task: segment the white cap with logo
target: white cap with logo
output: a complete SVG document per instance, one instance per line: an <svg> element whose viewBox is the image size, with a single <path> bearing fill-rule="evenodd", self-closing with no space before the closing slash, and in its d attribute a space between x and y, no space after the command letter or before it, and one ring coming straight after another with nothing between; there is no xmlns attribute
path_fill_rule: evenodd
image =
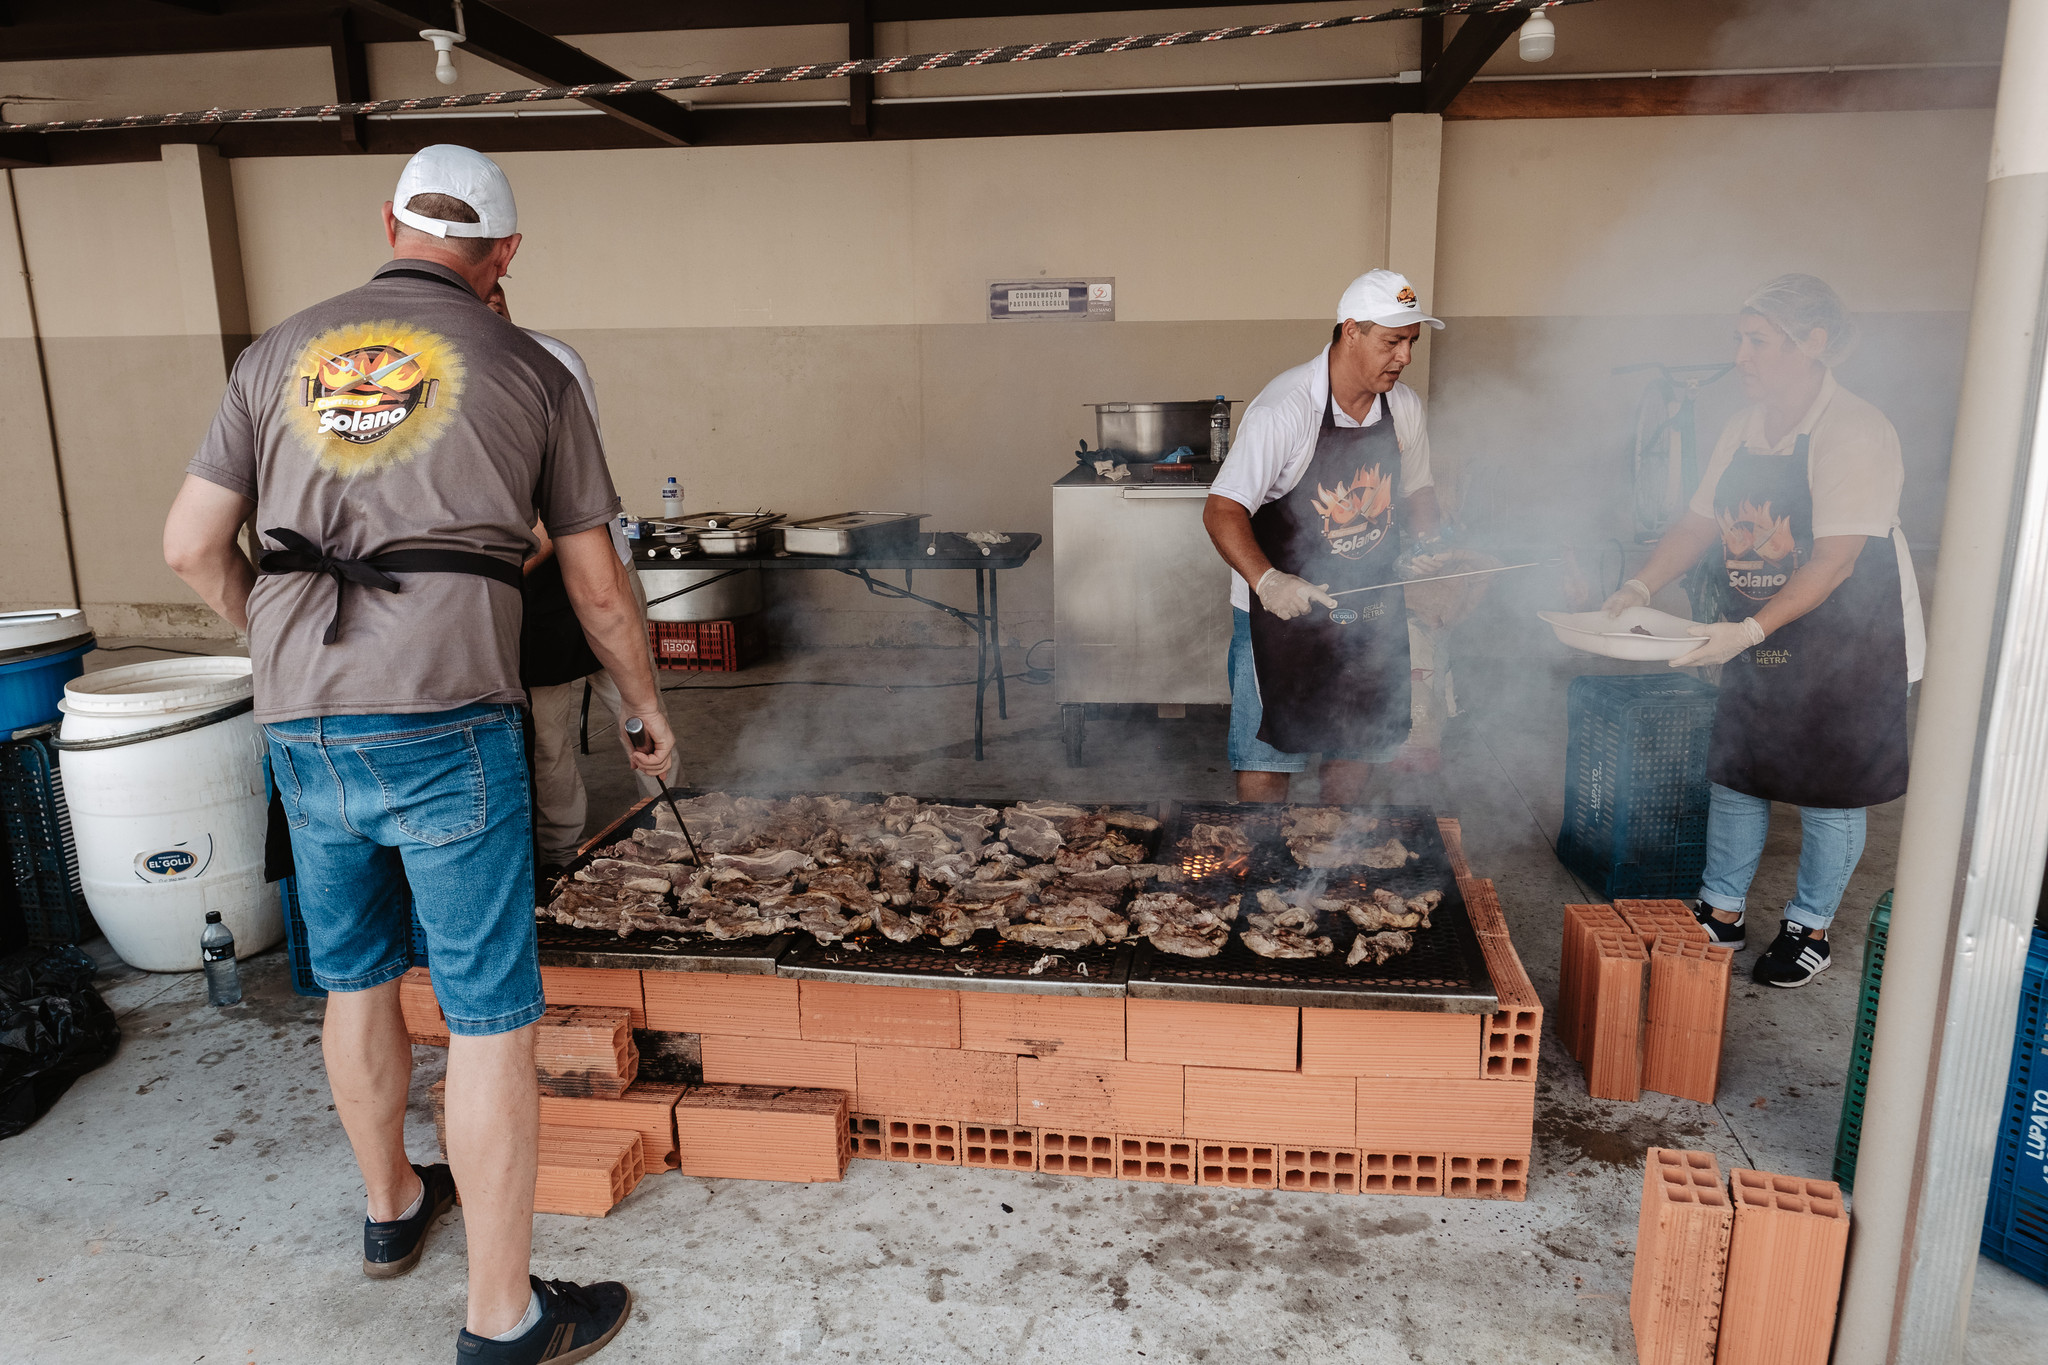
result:
<svg viewBox="0 0 2048 1365"><path fill-rule="evenodd" d="M489 158L469 148L451 144L437 144L423 148L410 159L402 171L394 194L393 215L407 226L437 237L504 238L516 233L516 208L510 185L501 168ZM475 211L479 220L476 224L429 218L406 207L414 195L439 194L459 200Z"/></svg>
<svg viewBox="0 0 2048 1365"><path fill-rule="evenodd" d="M1375 269L1355 279L1345 290L1338 305L1337 318L1339 322L1350 320L1367 321L1391 328L1400 328L1420 323L1441 329L1444 325L1441 321L1422 312L1416 293L1405 276L1386 269Z"/></svg>

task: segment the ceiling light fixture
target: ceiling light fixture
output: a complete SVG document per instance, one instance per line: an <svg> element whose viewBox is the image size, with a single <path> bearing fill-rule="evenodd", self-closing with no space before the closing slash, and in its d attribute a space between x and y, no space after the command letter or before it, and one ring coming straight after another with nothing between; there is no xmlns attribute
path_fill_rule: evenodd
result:
<svg viewBox="0 0 2048 1365"><path fill-rule="evenodd" d="M1537 12L1532 14L1520 29L1518 37L1519 54L1523 61L1538 62L1548 60L1554 55L1556 43L1556 33L1553 21L1545 13Z"/></svg>
<svg viewBox="0 0 2048 1365"><path fill-rule="evenodd" d="M452 57L452 48L466 41L466 23L463 15L462 0L453 0L453 9L457 28L453 30L439 29L424 29L419 31L419 36L432 44L436 53L435 77L442 85L454 85L458 79L458 72Z"/></svg>

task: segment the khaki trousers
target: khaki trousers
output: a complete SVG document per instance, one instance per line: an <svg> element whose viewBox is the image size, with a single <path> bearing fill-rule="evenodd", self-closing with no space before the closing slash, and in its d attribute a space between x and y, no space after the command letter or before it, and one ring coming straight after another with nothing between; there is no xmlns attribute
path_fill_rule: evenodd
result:
<svg viewBox="0 0 2048 1365"><path fill-rule="evenodd" d="M535 730L535 842L543 862L565 864L573 858L584 836L588 796L576 761L584 684L592 686L591 732L597 743L614 742L629 763L631 752L618 730L622 701L617 687L606 670L569 683L529 689ZM642 796L659 794L664 784L652 775L634 772L634 778Z"/></svg>

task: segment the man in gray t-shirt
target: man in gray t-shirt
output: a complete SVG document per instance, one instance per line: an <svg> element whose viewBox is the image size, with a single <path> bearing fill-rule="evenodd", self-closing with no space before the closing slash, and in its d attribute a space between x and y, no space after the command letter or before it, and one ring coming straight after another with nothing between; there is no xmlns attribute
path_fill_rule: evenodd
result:
<svg viewBox="0 0 2048 1365"><path fill-rule="evenodd" d="M494 162L464 147L433 146L409 161L384 219L394 258L363 285L280 322L243 353L165 526L166 561L216 610L250 635L256 708L288 823L314 979L329 992L322 1040L334 1098L369 1190L363 1269L373 1279L405 1273L417 1262L428 1230L462 1186L471 1293L458 1351L466 1361L525 1363L598 1348L624 1323L631 1297L623 1285L560 1286L528 1276L538 1141L533 1025L543 1012L535 935L530 791L520 730L521 564L538 545L530 527L545 522L583 635L620 688L620 723L637 716L654 742L634 766L664 772L672 750L627 569L615 554L607 525L619 507L587 400L561 362L483 303L520 244L510 187ZM433 989L451 1033L447 1095L449 1165L412 1166L402 1132L412 1058L397 993L411 961L408 907L425 930ZM240 552L236 534L253 511L262 540L261 575Z"/></svg>

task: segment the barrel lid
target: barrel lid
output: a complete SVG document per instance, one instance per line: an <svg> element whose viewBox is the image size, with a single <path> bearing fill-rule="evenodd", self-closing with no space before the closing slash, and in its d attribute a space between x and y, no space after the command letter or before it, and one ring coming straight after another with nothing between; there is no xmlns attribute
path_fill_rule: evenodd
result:
<svg viewBox="0 0 2048 1365"><path fill-rule="evenodd" d="M34 653L56 652L93 641L94 636L80 608L29 610L0 613L0 662L11 662Z"/></svg>
<svg viewBox="0 0 2048 1365"><path fill-rule="evenodd" d="M152 715L201 707L221 706L253 695L252 663L246 656L225 655L145 662L86 674L66 684L63 709L67 714L114 717Z"/></svg>

